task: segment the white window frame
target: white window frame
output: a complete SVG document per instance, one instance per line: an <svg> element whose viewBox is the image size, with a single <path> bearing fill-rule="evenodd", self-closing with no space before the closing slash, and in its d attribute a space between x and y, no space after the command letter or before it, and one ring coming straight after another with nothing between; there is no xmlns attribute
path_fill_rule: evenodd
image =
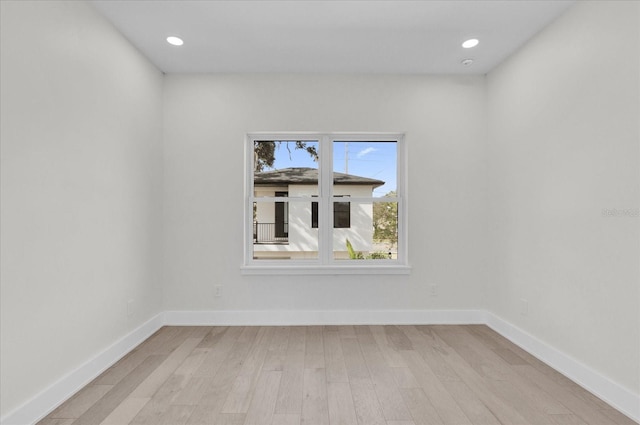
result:
<svg viewBox="0 0 640 425"><path fill-rule="evenodd" d="M255 275L274 275L327 274L331 275L350 274L409 274L411 269L408 260L408 224L407 191L408 187L407 150L404 133L365 133L275 132L253 132L247 134L245 140L245 185L244 208L244 260L241 268L242 274ZM253 203L257 199L254 195L254 142L265 140L317 140L319 144L319 168L318 197L312 200L318 203L318 258L313 260L263 259L257 260L253 258ZM395 141L397 145L397 163L396 167L397 179L396 197L385 197L375 198L375 202L398 202L398 259L338 260L333 259L333 216L331 207L335 201L339 202L344 199L339 196L333 196L333 142L364 142ZM372 202L373 197L350 197L350 203ZM260 201L273 202L282 201L282 198L259 197ZM306 198L288 197L287 201L311 200Z"/></svg>

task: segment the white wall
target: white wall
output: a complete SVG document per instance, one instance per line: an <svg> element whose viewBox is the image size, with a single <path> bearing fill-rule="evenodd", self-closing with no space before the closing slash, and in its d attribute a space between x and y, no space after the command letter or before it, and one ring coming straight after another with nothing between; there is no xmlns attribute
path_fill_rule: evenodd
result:
<svg viewBox="0 0 640 425"><path fill-rule="evenodd" d="M160 307L159 258L161 203L161 130L162 74L152 66L87 3L76 1L1 1L1 9L1 192L2 258L1 281L1 413L2 417L157 313ZM128 318L126 301L134 299L134 314Z"/></svg>
<svg viewBox="0 0 640 425"><path fill-rule="evenodd" d="M164 308L168 310L221 310L446 309L476 309L482 307L485 260L485 154L484 77L329 75L166 75L165 80L164 115L165 171ZM409 155L409 173L410 261L414 268L411 276L303 277L296 276L274 277L242 276L239 270L243 259L242 234L244 144L246 133L255 131L380 131L405 132ZM433 298L428 295L429 284L438 284L440 294ZM214 285L223 285L223 297L213 298Z"/></svg>
<svg viewBox="0 0 640 425"><path fill-rule="evenodd" d="M554 23L488 76L489 137L488 144L489 231L487 240L492 256L488 269L488 304L491 311L634 392L640 394L640 243L638 209L640 205L639 144L639 2L578 2ZM631 209L632 217L602 217L605 209ZM528 316L520 313L521 299L528 300Z"/></svg>

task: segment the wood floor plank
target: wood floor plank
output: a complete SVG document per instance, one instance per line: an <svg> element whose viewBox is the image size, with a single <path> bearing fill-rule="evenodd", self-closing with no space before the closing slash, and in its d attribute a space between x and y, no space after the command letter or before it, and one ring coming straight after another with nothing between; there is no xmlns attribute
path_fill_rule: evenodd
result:
<svg viewBox="0 0 640 425"><path fill-rule="evenodd" d="M217 416L215 422L212 424L219 425L243 425L245 422L245 414L226 414L222 413Z"/></svg>
<svg viewBox="0 0 640 425"><path fill-rule="evenodd" d="M387 421L387 425L416 425L415 422L411 421Z"/></svg>
<svg viewBox="0 0 640 425"><path fill-rule="evenodd" d="M188 338L168 356L166 360L134 390L131 396L138 398L145 398L152 397L159 388L191 353L197 345L201 342L202 338Z"/></svg>
<svg viewBox="0 0 640 425"><path fill-rule="evenodd" d="M411 342L402 330L401 330L396 326L384 326L384 331L388 341L390 347L397 351L408 350L412 350L413 346Z"/></svg>
<svg viewBox="0 0 640 425"><path fill-rule="evenodd" d="M464 340L466 344L453 347L479 374L483 374L487 379L488 384L495 394L507 401L528 421L538 424L551 424L550 414L567 414L571 413L567 408L529 381L517 378L511 366L495 353L475 339L467 336L469 335L463 327L452 329L436 331L449 345L455 345L457 340Z"/></svg>
<svg viewBox="0 0 640 425"><path fill-rule="evenodd" d="M458 404L460 408L471 422L473 425L501 425L500 421L495 416L485 405L475 393L462 381L444 381L443 385Z"/></svg>
<svg viewBox="0 0 640 425"><path fill-rule="evenodd" d="M365 380L360 380L350 384L352 398L356 416L359 424L376 425L386 425L386 420L376 392L372 383Z"/></svg>
<svg viewBox="0 0 640 425"><path fill-rule="evenodd" d="M242 346L249 346L251 342L257 333L257 328L253 327L246 328L242 327L232 327L225 331L215 343L210 348L202 363L193 374L194 376L205 377L211 377L215 376L230 352L239 342ZM241 344L243 341L247 344Z"/></svg>
<svg viewBox="0 0 640 425"><path fill-rule="evenodd" d="M478 325L358 326L268 327L206 327L190 326L162 328L37 424L42 425L313 425L418 425L422 424L481 425L638 425L624 415L487 327Z"/></svg>
<svg viewBox="0 0 640 425"><path fill-rule="evenodd" d="M327 383L327 396L329 416L329 423L332 425L358 425L350 384L348 383ZM308 422L312 424L316 422Z"/></svg>
<svg viewBox="0 0 640 425"><path fill-rule="evenodd" d="M497 353L495 349L491 349L480 340L475 337L469 331L470 327L462 327L472 338L468 339L470 344L478 354L484 358L487 362L492 364L495 368L499 368L505 372L505 377L517 391L520 396L525 400L527 404L545 414L554 414L558 415L567 414L571 414L570 410L556 399L550 395L542 388L528 379L524 379L515 372L514 366L523 365L523 362L510 357L506 361L502 355Z"/></svg>
<svg viewBox="0 0 640 425"><path fill-rule="evenodd" d="M149 376L169 357L165 354L147 356L143 362L125 377L78 418L72 423L75 425L93 425L98 424L104 420L114 410L133 392L135 388Z"/></svg>
<svg viewBox="0 0 640 425"><path fill-rule="evenodd" d="M377 344L374 343L376 348L375 350L370 347L361 349L378 399L384 414L384 417L388 420L407 420L412 419L409 411L405 405L393 375L392 368L389 367L382 354L377 348ZM358 380L352 380L352 382L358 382ZM364 380L366 383L370 380Z"/></svg>
<svg viewBox="0 0 640 425"><path fill-rule="evenodd" d="M300 414L302 409L304 375L305 341L305 329L302 327L291 327L285 362L276 404L275 413L284 414Z"/></svg>
<svg viewBox="0 0 640 425"><path fill-rule="evenodd" d="M304 377L303 390L304 396L302 402L301 424L308 425L329 425L329 413L328 408L326 375L324 369L304 369ZM349 385L344 383L341 385Z"/></svg>
<svg viewBox="0 0 640 425"><path fill-rule="evenodd" d="M602 409L601 412L606 416L613 420L619 425L638 425L638 424L625 415L618 411L613 409Z"/></svg>
<svg viewBox="0 0 640 425"><path fill-rule="evenodd" d="M461 410L474 425L500 425L499 421L476 395L461 379L452 367L442 357L449 355L451 349L427 326L406 326L401 329L406 333L417 351L421 354L423 359L438 379L457 403Z"/></svg>
<svg viewBox="0 0 640 425"><path fill-rule="evenodd" d="M180 327L164 326L157 331L145 341L134 349L137 351L141 351L147 355L152 354L160 354L156 352L164 349L165 344L181 333Z"/></svg>
<svg viewBox="0 0 640 425"><path fill-rule="evenodd" d="M342 338L341 343L348 377L350 382L360 379L370 380L370 375L362 354L358 340L355 338Z"/></svg>
<svg viewBox="0 0 640 425"><path fill-rule="evenodd" d="M203 337L202 341L198 346L199 349L213 348L221 339L230 328L223 326L212 326L210 327L205 327L208 331Z"/></svg>
<svg viewBox="0 0 640 425"><path fill-rule="evenodd" d="M257 383L263 363L267 353L268 345L273 334L274 329L270 327L261 327L258 333L232 387L226 400L221 413L247 413L253 392Z"/></svg>
<svg viewBox="0 0 640 425"><path fill-rule="evenodd" d="M413 375L408 367L392 367L391 370L398 388L419 388L419 384Z"/></svg>
<svg viewBox="0 0 640 425"><path fill-rule="evenodd" d="M443 423L435 408L424 392L422 388L409 388L405 389L401 389L400 391L404 401L411 413L413 420L416 425L443 425Z"/></svg>
<svg viewBox="0 0 640 425"><path fill-rule="evenodd" d="M113 385L90 385L77 392L73 397L53 411L49 416L51 418L71 418L76 419L84 413L109 391L113 388Z"/></svg>
<svg viewBox="0 0 640 425"><path fill-rule="evenodd" d="M354 326L350 325L344 325L338 327L338 332L341 338L355 338L355 333Z"/></svg>
<svg viewBox="0 0 640 425"><path fill-rule="evenodd" d="M443 423L449 425L459 425L466 424L471 425L471 423L460 407L443 385L433 373L420 354L413 350L409 350L402 353L410 369L426 395L436 410Z"/></svg>
<svg viewBox="0 0 640 425"><path fill-rule="evenodd" d="M282 371L284 368L290 330L290 327L277 327L274 332L273 337L269 346L262 370L267 370Z"/></svg>
<svg viewBox="0 0 640 425"><path fill-rule="evenodd" d="M415 349L422 357L434 374L441 382L454 381L460 381L460 377L455 372L444 360L440 354L446 354L446 349L440 344L439 340L432 335L426 335L424 331L420 331L418 327L410 326L403 326L402 330L410 340Z"/></svg>
<svg viewBox="0 0 640 425"><path fill-rule="evenodd" d="M128 424L137 416L140 411L150 400L150 398L138 398L128 397L111 412L99 425L124 425Z"/></svg>
<svg viewBox="0 0 640 425"><path fill-rule="evenodd" d="M74 421L74 419L70 419L50 418L46 418L37 423L39 424L37 425L71 425Z"/></svg>
<svg viewBox="0 0 640 425"><path fill-rule="evenodd" d="M246 413L245 425L262 425L271 423L274 413L282 372L280 371L263 371L256 385L247 414Z"/></svg>
<svg viewBox="0 0 640 425"><path fill-rule="evenodd" d="M271 425L300 425L301 419L299 414L274 414Z"/></svg>
<svg viewBox="0 0 640 425"><path fill-rule="evenodd" d="M169 338L161 344L154 350L153 354L169 354L173 352L184 343L187 339L191 338L192 328L193 327L179 326L175 328L177 328L178 332L174 334ZM193 337L201 340L202 340L202 337Z"/></svg>
<svg viewBox="0 0 640 425"><path fill-rule="evenodd" d="M171 401L172 404L185 405L198 405L205 394L210 387L213 380L213 378L196 376L190 376L188 377L183 377L184 381L184 385L177 389L175 394ZM177 378L181 376L176 374Z"/></svg>
<svg viewBox="0 0 640 425"><path fill-rule="evenodd" d="M510 365L523 365L527 364L527 362L510 349L504 348L495 348L491 350L494 352Z"/></svg>
<svg viewBox="0 0 640 425"><path fill-rule="evenodd" d="M323 333L322 326L309 326L306 330L306 341L304 365L305 368L325 368L325 359L323 339L322 331Z"/></svg>
<svg viewBox="0 0 640 425"><path fill-rule="evenodd" d="M390 347L384 330L384 326L375 325L377 326L370 326L371 331L374 338L385 360L390 367L406 367L406 364L403 359L399 352Z"/></svg>
<svg viewBox="0 0 640 425"><path fill-rule="evenodd" d="M221 406L205 405L196 405L193 411L186 423L188 425L207 425L216 424L219 416L220 416L219 410L221 409Z"/></svg>
<svg viewBox="0 0 640 425"><path fill-rule="evenodd" d="M485 325L466 325L465 329L484 343L493 348L505 348L511 350L528 364L560 385L569 388L574 394L598 409L610 409L611 407L605 402L587 391L563 375L521 348L517 346Z"/></svg>
<svg viewBox="0 0 640 425"><path fill-rule="evenodd" d="M455 350L451 350L448 355L443 357L451 366L461 378L462 380L499 420L503 425L519 425L528 423L528 421L505 400L496 394L490 386L492 382L490 382L479 375Z"/></svg>
<svg viewBox="0 0 640 425"><path fill-rule="evenodd" d="M234 382L240 371L251 346L251 342L242 338L238 338L233 345L231 349L224 351L228 355L222 360L212 359L212 361L220 362L215 368L207 368L206 373L203 373L204 376L198 376L208 382L208 386L201 397L198 401L198 405L208 406L202 410L214 417L220 413ZM212 376L208 376L213 369L217 372ZM191 379L196 378L195 374ZM206 366L203 364L202 370ZM220 366L224 363L224 367Z"/></svg>
<svg viewBox="0 0 640 425"><path fill-rule="evenodd" d="M328 331L324 332L323 337L325 360L325 366L327 378L327 382L348 382L348 377L339 335L337 330L335 331Z"/></svg>
<svg viewBox="0 0 640 425"><path fill-rule="evenodd" d="M578 417L572 414L566 415L551 415L551 418L554 425L588 425Z"/></svg>
<svg viewBox="0 0 640 425"><path fill-rule="evenodd" d="M188 357L184 361L175 371L174 373L178 375L182 375L189 376L193 375L202 365L206 359L211 349L207 348L198 348L196 347Z"/></svg>
<svg viewBox="0 0 640 425"><path fill-rule="evenodd" d="M618 425L615 421L607 416L599 409L559 384L530 365L512 367L521 375L538 384L547 393L569 408L572 413L591 425Z"/></svg>
<svg viewBox="0 0 640 425"><path fill-rule="evenodd" d="M148 351L137 349L135 349L113 365L94 380L92 384L97 385L115 385L123 379L126 375L130 373L144 361L149 355Z"/></svg>
<svg viewBox="0 0 640 425"><path fill-rule="evenodd" d="M194 406L170 405L168 406L150 401L143 407L130 423L130 425L184 425L187 421L195 408Z"/></svg>

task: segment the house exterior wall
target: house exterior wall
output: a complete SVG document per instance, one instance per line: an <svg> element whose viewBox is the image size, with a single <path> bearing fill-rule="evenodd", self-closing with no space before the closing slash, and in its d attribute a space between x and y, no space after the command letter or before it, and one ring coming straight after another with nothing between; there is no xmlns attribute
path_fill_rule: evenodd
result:
<svg viewBox="0 0 640 425"><path fill-rule="evenodd" d="M254 245L254 252L270 252L269 257L317 258L318 244L318 228L311 228L312 202L311 196L317 196L318 190L316 185L289 185L288 192L290 197L309 197L309 201L289 201L289 228L287 245L273 244ZM351 203L351 228L334 229L333 236L333 249L340 258L348 258L346 246L347 237L356 251L370 252L372 248L373 228L372 203ZM370 197L373 189L371 185L335 185L333 191L336 196ZM264 223L275 223L274 208L273 203L258 203L256 210L256 221ZM262 187L255 190L256 196L275 196L275 191L284 191L288 189L277 187Z"/></svg>
<svg viewBox="0 0 640 425"><path fill-rule="evenodd" d="M274 206L272 202L258 202L256 208L256 215L255 220L260 223L275 223L275 213ZM261 187L254 190L256 197L274 197L276 192L285 192L289 189L285 186L275 186L273 187Z"/></svg>

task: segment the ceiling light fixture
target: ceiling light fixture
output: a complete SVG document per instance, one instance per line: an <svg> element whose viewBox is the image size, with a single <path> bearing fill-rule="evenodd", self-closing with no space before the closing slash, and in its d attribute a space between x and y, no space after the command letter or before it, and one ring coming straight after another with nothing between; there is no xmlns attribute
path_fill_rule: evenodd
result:
<svg viewBox="0 0 640 425"><path fill-rule="evenodd" d="M465 48L472 48L478 45L479 44L479 40L477 39L468 39L462 43L462 47Z"/></svg>
<svg viewBox="0 0 640 425"><path fill-rule="evenodd" d="M473 59L467 58L468 59L463 59L461 62L462 65L466 66L470 66L474 61Z"/></svg>
<svg viewBox="0 0 640 425"><path fill-rule="evenodd" d="M174 36L170 36L166 38L166 41L170 44L176 46L180 46L184 44L184 42L181 38Z"/></svg>

